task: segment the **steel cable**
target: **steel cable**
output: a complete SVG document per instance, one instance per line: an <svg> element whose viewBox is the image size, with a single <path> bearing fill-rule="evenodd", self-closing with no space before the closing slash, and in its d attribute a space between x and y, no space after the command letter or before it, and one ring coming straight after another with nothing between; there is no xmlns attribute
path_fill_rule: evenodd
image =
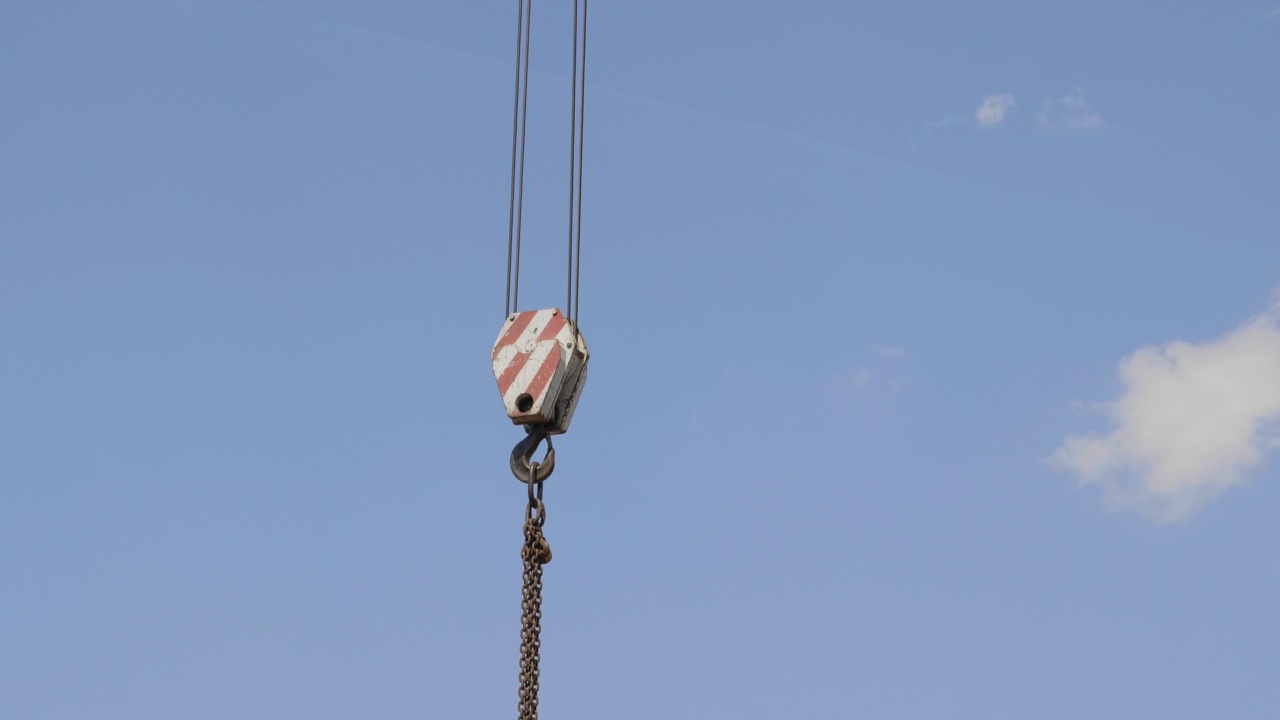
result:
<svg viewBox="0 0 1280 720"><path fill-rule="evenodd" d="M573 280L573 309L566 308L566 312L572 312L571 318L577 328L579 321L579 310L581 255L582 209L584 155L586 80L587 42L587 24L588 0L583 0L582 28L581 82L575 83L581 95L577 103L579 115L577 124L578 140L576 248L576 256L573 262L575 276ZM576 30L576 0L575 1L575 32ZM575 81L577 76L575 71Z"/></svg>
<svg viewBox="0 0 1280 720"><path fill-rule="evenodd" d="M574 0L573 27L568 239L566 317L576 325L580 308L581 256L585 119L588 0ZM518 312L518 303L522 249L523 204L526 153L532 8L532 0L517 0L518 14L515 91L514 96L511 170L504 317Z"/></svg>
<svg viewBox="0 0 1280 720"><path fill-rule="evenodd" d="M518 19L516 61L516 80L513 119L512 164L510 191L505 316L517 311L518 302L522 225L525 154L527 128L529 54L531 33L532 0L518 0Z"/></svg>
<svg viewBox="0 0 1280 720"><path fill-rule="evenodd" d="M529 58L531 42L532 0L527 0L525 15L524 63L523 74L523 94L520 126L520 163L519 196L517 207L515 238L515 258L512 312L518 312L518 299L520 275L522 239L523 193L524 182L528 103Z"/></svg>
<svg viewBox="0 0 1280 720"><path fill-rule="evenodd" d="M575 0L573 19L571 112L571 130L569 164L568 251L567 296L565 311L568 319L572 322L573 300L574 293L575 197L577 172L576 149L578 141L577 111L578 89L578 35L579 1Z"/></svg>
<svg viewBox="0 0 1280 720"><path fill-rule="evenodd" d="M573 22L573 51L571 105L571 124L569 194L568 265L566 315L577 327L579 307L584 147L585 125L586 66L587 38L587 0L581 0L581 25L579 25L579 0L575 0Z"/></svg>
<svg viewBox="0 0 1280 720"><path fill-rule="evenodd" d="M524 0L518 0L518 19L516 53L515 94L513 116L512 150L510 188L506 277L504 315L511 315L511 289L516 187L521 87L521 66L524 26Z"/></svg>

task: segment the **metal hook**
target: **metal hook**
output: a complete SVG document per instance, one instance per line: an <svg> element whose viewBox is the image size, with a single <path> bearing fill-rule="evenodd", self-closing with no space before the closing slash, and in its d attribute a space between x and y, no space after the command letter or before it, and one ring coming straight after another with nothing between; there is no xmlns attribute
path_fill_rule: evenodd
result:
<svg viewBox="0 0 1280 720"><path fill-rule="evenodd" d="M514 476L522 483L542 483L553 473L555 461L555 452L545 426L527 426L529 434L513 448L510 458L510 467ZM544 439L547 443L547 452L541 463L533 463L533 455Z"/></svg>

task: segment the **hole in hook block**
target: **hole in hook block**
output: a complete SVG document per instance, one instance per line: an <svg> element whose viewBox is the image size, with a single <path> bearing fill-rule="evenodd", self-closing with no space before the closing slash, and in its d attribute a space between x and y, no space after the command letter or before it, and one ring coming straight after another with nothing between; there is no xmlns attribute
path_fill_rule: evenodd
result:
<svg viewBox="0 0 1280 720"><path fill-rule="evenodd" d="M516 408L521 413L527 413L532 409L534 401L531 395L527 393L523 393L516 398Z"/></svg>

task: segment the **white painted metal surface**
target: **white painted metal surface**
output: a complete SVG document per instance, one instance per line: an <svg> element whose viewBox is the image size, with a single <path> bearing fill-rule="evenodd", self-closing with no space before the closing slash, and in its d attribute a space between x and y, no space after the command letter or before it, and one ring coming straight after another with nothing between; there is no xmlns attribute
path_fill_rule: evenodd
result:
<svg viewBox="0 0 1280 720"><path fill-rule="evenodd" d="M493 369L507 414L515 424L547 424L549 434L561 434L567 430L586 379L586 367L589 355L584 339L573 323L558 308L518 312L509 316L501 331L492 353Z"/></svg>

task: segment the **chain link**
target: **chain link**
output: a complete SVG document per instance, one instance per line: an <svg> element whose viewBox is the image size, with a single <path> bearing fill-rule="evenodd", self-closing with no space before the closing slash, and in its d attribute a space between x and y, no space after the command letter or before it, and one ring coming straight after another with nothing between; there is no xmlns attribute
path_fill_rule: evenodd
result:
<svg viewBox="0 0 1280 720"><path fill-rule="evenodd" d="M546 515L545 506L542 501L542 482L537 481L538 462L531 465L528 483L529 493L525 516L524 541L521 551L523 565L521 651L518 714L519 720L538 720L538 706L542 589L543 566L551 561L552 552L542 530Z"/></svg>

